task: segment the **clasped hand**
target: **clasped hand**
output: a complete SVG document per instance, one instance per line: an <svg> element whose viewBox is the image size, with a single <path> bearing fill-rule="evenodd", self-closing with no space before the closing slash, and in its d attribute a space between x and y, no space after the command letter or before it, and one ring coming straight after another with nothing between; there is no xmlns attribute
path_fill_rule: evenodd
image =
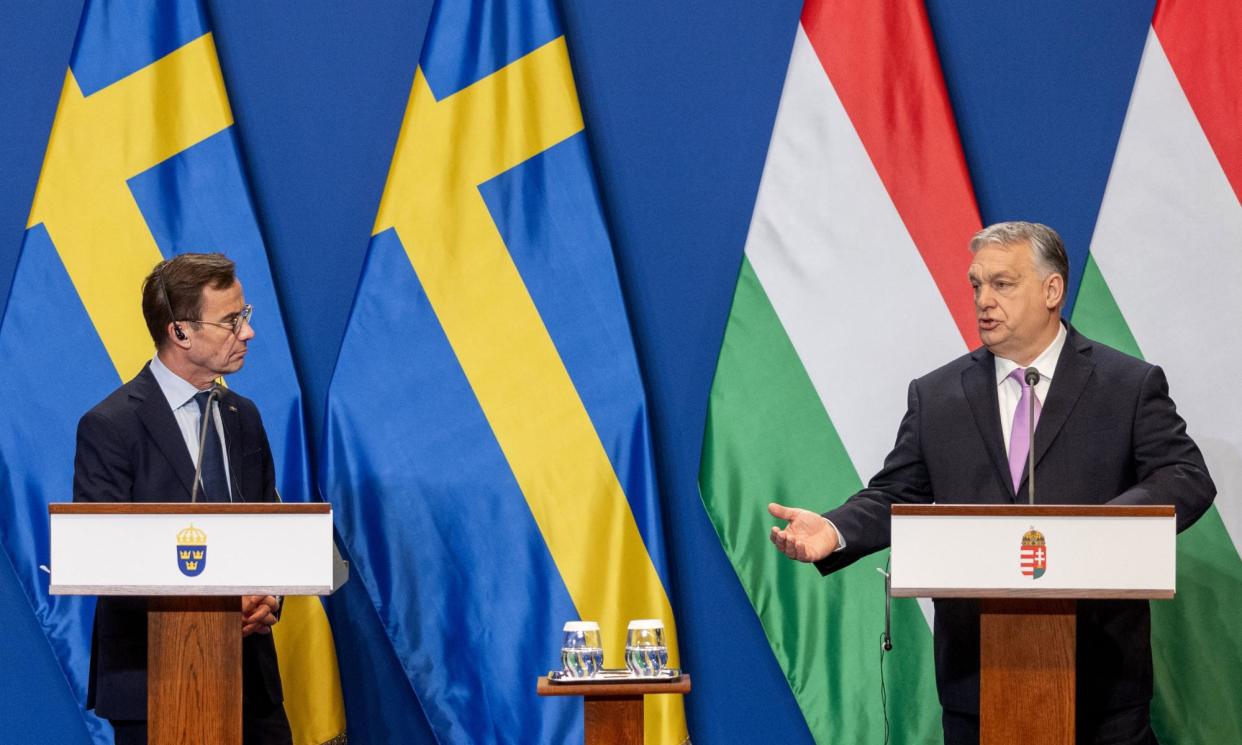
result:
<svg viewBox="0 0 1242 745"><path fill-rule="evenodd" d="M280 603L274 596L242 596L241 600L242 626L242 636L245 637L255 633L264 634L270 634L272 626L277 622Z"/></svg>

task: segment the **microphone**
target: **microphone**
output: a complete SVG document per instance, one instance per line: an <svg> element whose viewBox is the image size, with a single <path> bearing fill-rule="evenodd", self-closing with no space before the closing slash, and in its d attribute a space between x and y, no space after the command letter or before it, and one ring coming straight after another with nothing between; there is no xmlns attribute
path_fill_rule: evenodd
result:
<svg viewBox="0 0 1242 745"><path fill-rule="evenodd" d="M1028 497L1030 506L1035 504L1035 442L1034 438L1035 426L1035 413L1036 393L1034 389L1041 379L1041 373L1034 367L1027 367L1024 374L1025 381L1030 388L1029 410L1028 421L1029 426L1028 449Z"/></svg>
<svg viewBox="0 0 1242 745"><path fill-rule="evenodd" d="M201 473L203 462L207 429L208 425L211 421L212 407L213 401L219 397L220 389L219 384L213 384L205 407L201 422L195 472L191 495L191 503L196 503L201 481Z"/></svg>

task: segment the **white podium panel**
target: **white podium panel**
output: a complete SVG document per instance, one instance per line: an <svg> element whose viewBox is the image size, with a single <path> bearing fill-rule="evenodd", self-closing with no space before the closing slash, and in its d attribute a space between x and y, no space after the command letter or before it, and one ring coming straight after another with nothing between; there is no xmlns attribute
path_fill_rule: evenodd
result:
<svg viewBox="0 0 1242 745"><path fill-rule="evenodd" d="M1170 598L1174 596L1176 568L1176 528L1173 507L1054 506L900 505L893 507L891 529L891 587L893 596L949 597Z"/></svg>
<svg viewBox="0 0 1242 745"><path fill-rule="evenodd" d="M167 504L85 505L52 505L50 511L51 594L78 595L328 595L334 590L334 560L331 510L327 504Z"/></svg>

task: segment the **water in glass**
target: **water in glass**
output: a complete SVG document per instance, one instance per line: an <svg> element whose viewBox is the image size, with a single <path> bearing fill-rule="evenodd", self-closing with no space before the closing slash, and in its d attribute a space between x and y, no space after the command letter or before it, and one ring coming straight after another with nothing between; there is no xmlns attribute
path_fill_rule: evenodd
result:
<svg viewBox="0 0 1242 745"><path fill-rule="evenodd" d="M668 650L665 643L663 622L655 619L644 619L630 622L627 632L626 651L626 666L632 675L647 677L658 675L668 664Z"/></svg>
<svg viewBox="0 0 1242 745"><path fill-rule="evenodd" d="M598 623L578 621L576 622L567 622L564 627L564 637L561 653L563 671L568 676L576 678L589 678L594 676L603 665L603 653Z"/></svg>

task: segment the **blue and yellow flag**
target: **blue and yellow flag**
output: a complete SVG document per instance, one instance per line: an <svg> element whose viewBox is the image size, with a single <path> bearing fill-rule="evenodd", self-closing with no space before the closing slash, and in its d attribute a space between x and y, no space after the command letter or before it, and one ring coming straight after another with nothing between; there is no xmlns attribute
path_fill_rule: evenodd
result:
<svg viewBox="0 0 1242 745"><path fill-rule="evenodd" d="M435 4L329 396L322 482L350 552L428 721L441 742L581 742L583 722L581 702L536 697L535 678L560 665L561 625L571 619L596 620L603 630L606 667L621 667L628 620L662 618L669 632L671 665L678 665L644 394L592 168L562 26L551 1ZM646 707L648 743L679 743L687 739L682 703L678 696L653 696Z"/></svg>
<svg viewBox="0 0 1242 745"><path fill-rule="evenodd" d="M286 499L307 500L311 493L300 393L264 247L240 164L232 117L208 21L197 0L148 3L87 0L83 13L41 172L5 316L0 323L0 386L19 394L0 421L0 539L78 701L85 702L93 598L50 597L38 564L47 562L47 503L70 500L76 421L87 409L140 370L154 353L139 307L141 281L158 261L184 251L220 251L235 259L247 298L256 308L253 324L257 334L244 369L227 382L256 401L264 417L278 470L277 486ZM297 743L321 743L344 732L344 714L330 630L318 599L289 599L276 633L288 711ZM109 741L107 726L85 712L87 725L98 740Z"/></svg>

